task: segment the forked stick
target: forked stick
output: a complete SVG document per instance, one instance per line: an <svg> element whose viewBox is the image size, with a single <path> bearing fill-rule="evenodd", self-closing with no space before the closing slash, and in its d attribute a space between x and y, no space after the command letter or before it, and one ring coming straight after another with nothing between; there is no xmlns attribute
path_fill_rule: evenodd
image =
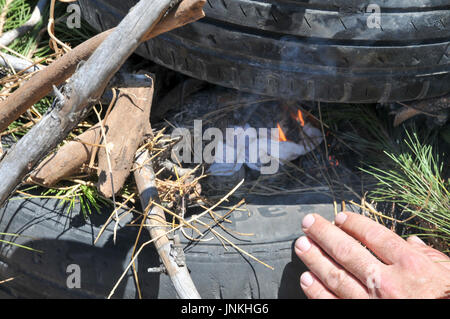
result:
<svg viewBox="0 0 450 319"><path fill-rule="evenodd" d="M8 151L0 163L0 178L2 185L0 192L0 207L39 161L64 140L69 132L86 116L101 95L111 79L127 59L154 28L171 5L172 0L141 0L127 15L120 23L95 50L87 61L80 66L64 87L63 92L57 95L53 108L23 137ZM40 88L39 84L35 80L31 81ZM10 95L7 101L14 101ZM33 92L23 92L27 95Z"/></svg>
<svg viewBox="0 0 450 319"><path fill-rule="evenodd" d="M7 127L29 108L51 92L53 88L53 85L57 86L61 84L73 74L81 61L87 60L94 51L115 29L115 28L103 32L82 43L66 54L52 63L43 70L32 76L30 80L25 83L15 91L5 100L0 102L0 132L4 131ZM143 36L139 41L145 41L156 36L204 17L203 6L207 0L183 0L177 7L172 9L170 13L166 16L152 29ZM111 51L111 55L116 54Z"/></svg>

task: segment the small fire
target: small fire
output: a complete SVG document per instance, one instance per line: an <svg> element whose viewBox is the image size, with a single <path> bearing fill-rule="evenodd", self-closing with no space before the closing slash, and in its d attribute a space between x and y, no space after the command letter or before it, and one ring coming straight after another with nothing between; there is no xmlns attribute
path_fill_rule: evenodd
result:
<svg viewBox="0 0 450 319"><path fill-rule="evenodd" d="M297 109L297 113L295 113L291 112L291 118L293 119L300 124L301 127L304 127L305 125L305 121L301 110L299 109Z"/></svg>
<svg viewBox="0 0 450 319"><path fill-rule="evenodd" d="M296 120L299 122L302 127L306 126L305 125L305 122L303 116L303 115L300 109L298 109L297 112L297 116Z"/></svg>
<svg viewBox="0 0 450 319"><path fill-rule="evenodd" d="M280 143L282 141L287 141L287 139L279 123L277 123L278 131L279 135L279 139Z"/></svg>
<svg viewBox="0 0 450 319"><path fill-rule="evenodd" d="M299 123L301 127L304 127L305 125L305 121L303 117L303 115L300 109L297 109L297 114L291 113L291 117L297 122ZM279 141L288 141L284 132L281 127L279 123L277 123L278 130L279 134Z"/></svg>

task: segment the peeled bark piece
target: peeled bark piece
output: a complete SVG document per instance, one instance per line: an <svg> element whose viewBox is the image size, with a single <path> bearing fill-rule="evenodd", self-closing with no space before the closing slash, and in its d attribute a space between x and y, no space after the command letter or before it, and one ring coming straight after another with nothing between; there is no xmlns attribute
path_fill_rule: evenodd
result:
<svg viewBox="0 0 450 319"><path fill-rule="evenodd" d="M87 60L96 49L115 29L114 28L105 31L85 41L34 75L10 95L6 100L0 101L0 132L6 130L11 123L17 119L29 108L52 91L53 85L57 86L61 84L71 76L76 70L80 62ZM186 24L204 17L203 6L207 0L183 0L177 7L172 9L151 31L144 35L144 40L150 39L170 30L180 27Z"/></svg>
<svg viewBox="0 0 450 319"><path fill-rule="evenodd" d="M97 124L77 137L77 140L71 141L62 146L57 152L51 155L39 164L27 180L27 182L36 183L46 186L52 186L63 179L74 175L81 172L82 165L89 162L94 146L91 144L99 143L101 139L101 134L100 125Z"/></svg>
<svg viewBox="0 0 450 319"><path fill-rule="evenodd" d="M123 89L118 96L113 111L109 116L105 125L106 139L103 143L107 147L101 147L98 152L98 183L97 187L100 193L106 197L112 197L113 193L117 193L123 186L129 174L133 164L135 154L139 146L143 141L144 135L150 131L150 123L149 121L154 89L153 84L153 80L149 78L152 85L149 87L140 87ZM112 167L109 167L108 159L106 148L109 150L109 160Z"/></svg>
<svg viewBox="0 0 450 319"><path fill-rule="evenodd" d="M75 140L67 143L39 164L27 180L28 183L35 183L47 186L52 186L64 179L82 172L82 166L89 163L93 152L96 146L103 143L100 123L91 128L78 136ZM130 101L123 92L130 94L142 94L139 92L134 92L133 88L126 88L119 96L107 120L104 131L108 132L108 129L117 130L109 120L123 117L146 116L143 111L150 112L151 102L142 109L132 105L133 111L130 112ZM153 79L148 79L145 84L151 87L145 87L146 90L153 90ZM133 102L136 98L140 100L140 96L131 96ZM146 129L145 134L149 129L149 123L147 119ZM133 113L136 111L139 115ZM128 112L134 114L126 114ZM140 122L136 122L138 126ZM142 141L142 136L140 142Z"/></svg>
<svg viewBox="0 0 450 319"><path fill-rule="evenodd" d="M64 140L69 133L87 116L95 101L99 99L109 82L124 63L140 44L139 40L147 34L168 10L172 4L171 0L156 0L150 1L140 0L129 12L109 36L103 41L86 62L81 65L63 88L63 92L56 101L55 106L44 115L38 123L34 125L28 133L9 149L7 153L0 162L0 179L2 183L0 190L0 205L1 207L24 179L40 161Z"/></svg>

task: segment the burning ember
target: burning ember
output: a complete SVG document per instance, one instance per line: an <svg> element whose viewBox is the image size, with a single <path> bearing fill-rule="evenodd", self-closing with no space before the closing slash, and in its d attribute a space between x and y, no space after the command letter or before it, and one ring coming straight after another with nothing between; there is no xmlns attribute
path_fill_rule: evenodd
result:
<svg viewBox="0 0 450 319"><path fill-rule="evenodd" d="M277 123L278 132L279 136L279 141L282 142L287 141L287 139L279 123Z"/></svg>
<svg viewBox="0 0 450 319"><path fill-rule="evenodd" d="M339 166L339 160L334 157L336 156L330 155L329 156L329 164L332 166Z"/></svg>
<svg viewBox="0 0 450 319"><path fill-rule="evenodd" d="M299 123L302 128L305 126L305 121L303 117L302 111L299 108L296 113L291 112L291 118L296 122L294 123ZM286 137L286 135L281 126L280 123L277 123L277 125L279 136L279 141L281 142L285 142L290 140Z"/></svg>
<svg viewBox="0 0 450 319"><path fill-rule="evenodd" d="M304 127L305 126L305 122L303 118L303 115L300 109L298 109L297 112L297 116L294 118L300 123L301 127Z"/></svg>

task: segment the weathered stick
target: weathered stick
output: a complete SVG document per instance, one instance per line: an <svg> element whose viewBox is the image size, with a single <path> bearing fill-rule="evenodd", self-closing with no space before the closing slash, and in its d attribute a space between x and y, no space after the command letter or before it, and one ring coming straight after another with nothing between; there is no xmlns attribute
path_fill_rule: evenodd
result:
<svg viewBox="0 0 450 319"><path fill-rule="evenodd" d="M139 45L143 39L153 28L170 6L171 0L155 0L151 1L141 0L130 11L121 22L101 44L84 64L80 66L64 88L62 97L57 97L53 108L22 138L9 150L0 163L0 178L2 185L0 192L0 207L9 196L39 161L60 143L67 135L87 114L95 101L99 98L109 81L125 61Z"/></svg>
<svg viewBox="0 0 450 319"><path fill-rule="evenodd" d="M37 166L27 180L26 183L35 183L49 187L55 184L65 178L81 173L83 164L88 163L91 157L95 144L101 142L101 134L100 125L97 124L77 137L77 139L69 142L64 145L53 154L48 157Z"/></svg>
<svg viewBox="0 0 450 319"><path fill-rule="evenodd" d="M46 186L52 186L65 178L84 172L83 165L88 164L96 149L98 149L97 145L103 143L100 123L98 123L78 136L75 140L66 143L53 154L49 156L36 167L26 181L28 183L35 183ZM138 96L138 104L133 104L136 95L126 87L114 104L112 111L105 124L107 132L114 132L119 131L123 132L123 137L130 136L131 139L137 140L137 135L143 127L149 132L148 112L151 105L151 101L145 106ZM123 82L123 85L128 85L132 91L135 86L150 88L153 84L153 80L142 74L123 74L114 78L121 78L116 82ZM136 150L135 148L132 155L128 156L129 160L128 166L131 166ZM113 181L120 189L123 183ZM128 118L139 118L129 122ZM109 144L115 140L107 138ZM122 162L122 158L118 158L118 163ZM142 107L137 107L139 103L143 105ZM127 129L123 130L124 123ZM123 98L130 94L129 98ZM114 120L114 125L110 120ZM121 119L125 119L125 124Z"/></svg>
<svg viewBox="0 0 450 319"><path fill-rule="evenodd" d="M19 27L9 31L3 34L0 38L0 46L7 46L13 42L13 41L21 36L33 28L38 24L42 17L42 13L44 10L48 0L40 0L33 11L31 16L29 20Z"/></svg>
<svg viewBox="0 0 450 319"><path fill-rule="evenodd" d="M150 131L149 118L152 95L149 101L146 94L153 94L153 79L147 77L143 78L139 75L130 75L126 78L134 78L134 86L140 85L140 88L127 87L123 89L116 100L111 112L104 124L108 145L115 144L111 157L114 167L131 167L137 147L143 139L143 135ZM26 181L28 183L35 183L46 186L52 186L63 179L83 172L83 165L88 164L94 152L103 141L100 122L78 136L75 140L66 143L53 154L49 156L36 167ZM117 172L113 171L115 190L119 191L129 173L129 168L127 174L121 170ZM107 164L103 147L98 156L103 158L99 165L105 170L98 175L106 175L108 183L111 183ZM112 196L103 183L101 189L103 194ZM117 149L126 152L122 156L117 157Z"/></svg>
<svg viewBox="0 0 450 319"><path fill-rule="evenodd" d="M106 122L105 128L106 132L106 147L99 148L98 155L98 183L97 187L100 193L109 199L122 188L130 172L135 154L145 135L151 132L149 119L154 89L152 78L148 78L148 87L143 87L128 88L121 90L114 107ZM109 172L109 161L111 165L111 172ZM118 107L119 111L114 112Z"/></svg>
<svg viewBox="0 0 450 319"><path fill-rule="evenodd" d="M29 108L40 100L52 91L54 85L59 86L72 75L81 61L87 60L92 53L115 29L110 29L91 38L81 44L52 63L43 70L32 76L32 78L15 91L5 100L0 102L0 132L4 131L7 127ZM166 16L151 30L144 36L143 40L146 40L204 17L203 6L207 0L184 0Z"/></svg>
<svg viewBox="0 0 450 319"><path fill-rule="evenodd" d="M33 65L33 63L28 61L5 53L1 53L0 56L0 66L2 66L6 68L12 67L16 73L25 70L24 73L30 73L41 70L42 68L41 66L37 65Z"/></svg>
<svg viewBox="0 0 450 319"><path fill-rule="evenodd" d="M155 176L151 163L149 161L148 150L136 155L134 176L140 196L140 199L143 209L148 209L148 213L146 227L150 234L151 238L157 238L154 243L160 257L167 273L170 277L175 288L180 298L185 299L197 299L201 298L191 278L188 270L183 260L182 250L177 250L168 238L166 234L167 233L165 216L163 210L159 207L155 205L147 206L152 202L159 202L158 192L156 187Z"/></svg>
<svg viewBox="0 0 450 319"><path fill-rule="evenodd" d="M422 100L412 102L408 105L399 102L399 104L403 105L403 108L398 111L394 119L394 128L400 125L407 120L419 114L424 114L428 116L439 118L441 114L444 123L446 118L445 113L450 107L450 95L446 95L441 97Z"/></svg>

